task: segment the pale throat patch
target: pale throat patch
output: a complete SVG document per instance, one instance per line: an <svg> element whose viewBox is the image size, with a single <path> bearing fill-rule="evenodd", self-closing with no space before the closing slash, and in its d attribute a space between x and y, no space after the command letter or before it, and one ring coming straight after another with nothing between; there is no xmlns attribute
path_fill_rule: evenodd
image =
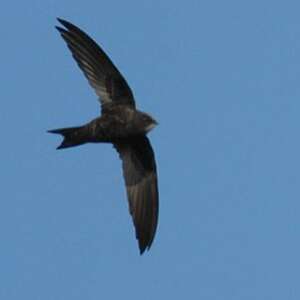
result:
<svg viewBox="0 0 300 300"><path fill-rule="evenodd" d="M145 130L147 132L151 131L154 127L156 127L157 124L153 123L152 123L146 127Z"/></svg>

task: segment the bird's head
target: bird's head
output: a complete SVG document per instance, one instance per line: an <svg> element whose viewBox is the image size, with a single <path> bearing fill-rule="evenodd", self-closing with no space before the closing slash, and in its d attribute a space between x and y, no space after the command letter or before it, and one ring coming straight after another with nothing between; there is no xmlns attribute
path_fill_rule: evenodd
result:
<svg viewBox="0 0 300 300"><path fill-rule="evenodd" d="M157 124L158 126L158 122L149 115L145 113L141 113L140 118L142 126L141 126L145 132L146 133L147 133L153 129Z"/></svg>

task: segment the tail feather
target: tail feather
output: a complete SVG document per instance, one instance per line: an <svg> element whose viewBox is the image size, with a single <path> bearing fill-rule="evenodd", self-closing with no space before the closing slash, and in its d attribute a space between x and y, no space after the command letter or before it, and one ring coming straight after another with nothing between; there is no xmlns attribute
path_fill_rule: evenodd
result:
<svg viewBox="0 0 300 300"><path fill-rule="evenodd" d="M48 130L49 133L58 134L62 135L64 139L63 140L61 144L57 147L57 149L61 149L71 147L77 146L85 143L86 142L85 137L85 131L83 126L81 127L61 128L60 129Z"/></svg>

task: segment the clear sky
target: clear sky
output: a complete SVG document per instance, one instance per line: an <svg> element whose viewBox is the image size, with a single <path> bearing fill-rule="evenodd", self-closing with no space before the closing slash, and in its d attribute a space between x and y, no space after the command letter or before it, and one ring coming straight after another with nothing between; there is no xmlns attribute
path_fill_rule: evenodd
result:
<svg viewBox="0 0 300 300"><path fill-rule="evenodd" d="M168 0L162 1L94 1L28 0L24 1L3 1L0 13L1 54L0 125L1 140L0 199L0 299L7 300L179 299L232 300L300 300L300 199L299 195L300 63L300 1L253 0L249 1L191 1ZM47 129L79 125L97 116L100 111L96 96L74 61L54 26L58 24L55 17L65 18L84 29L102 46L124 75L134 92L138 107L154 116L160 123L149 135L156 153L159 175L160 203L160 219L156 238L150 251L140 257L127 204L120 160L111 145L88 145L56 152L60 137L45 133Z"/></svg>

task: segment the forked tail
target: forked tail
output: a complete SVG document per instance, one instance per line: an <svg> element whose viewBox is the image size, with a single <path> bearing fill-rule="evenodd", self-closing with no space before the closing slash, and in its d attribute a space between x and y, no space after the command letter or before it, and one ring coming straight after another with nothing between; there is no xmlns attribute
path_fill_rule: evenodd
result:
<svg viewBox="0 0 300 300"><path fill-rule="evenodd" d="M86 128L83 126L79 127L63 128L51 130L48 131L49 133L58 134L62 135L64 139L63 140L61 144L57 147L57 149L61 149L71 147L77 146L83 144L87 142L86 132Z"/></svg>

